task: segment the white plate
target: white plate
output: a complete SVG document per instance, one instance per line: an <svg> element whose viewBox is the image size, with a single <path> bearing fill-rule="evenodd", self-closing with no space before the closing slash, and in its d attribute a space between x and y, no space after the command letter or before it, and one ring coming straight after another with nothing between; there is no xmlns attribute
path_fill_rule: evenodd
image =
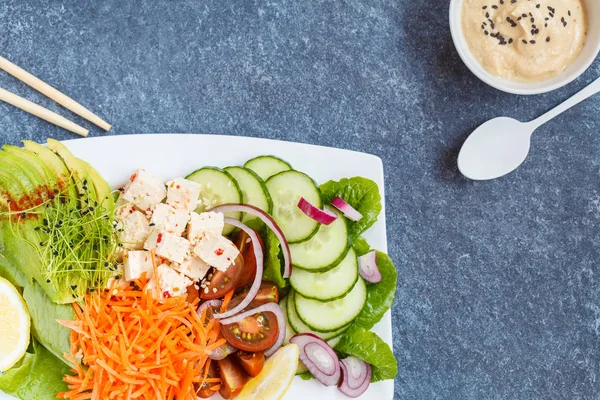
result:
<svg viewBox="0 0 600 400"><path fill-rule="evenodd" d="M176 177L184 177L196 169L206 166L225 167L231 165L241 165L249 159L260 155L273 154L291 163L293 167L308 174L319 184L331 180L338 180L343 177L362 176L373 180L378 184L383 200L384 196L384 180L382 160L372 155L345 150L280 141L242 137L207 135L170 135L147 135L115 136L74 140L64 142L76 156L92 164L112 186L116 187L125 183L132 172L138 168L144 168L165 180ZM286 400L325 399L348 399L334 387L324 387L314 380L306 381L296 378L285 397ZM377 249L387 252L385 217L385 203L378 221L365 235L370 244ZM393 379L371 385L361 399L383 400L392 399L394 390ZM389 311L373 330L392 347L391 315Z"/></svg>

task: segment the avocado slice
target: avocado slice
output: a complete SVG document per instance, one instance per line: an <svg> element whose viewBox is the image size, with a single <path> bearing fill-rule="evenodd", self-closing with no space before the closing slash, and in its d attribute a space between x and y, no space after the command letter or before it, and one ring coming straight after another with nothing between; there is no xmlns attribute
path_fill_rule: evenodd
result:
<svg viewBox="0 0 600 400"><path fill-rule="evenodd" d="M54 189L58 189L58 177L42 162L40 158L22 148L10 145L4 145L2 149L7 153L12 155L22 161L20 165L25 166L34 170L37 171L38 175L44 179L46 187L49 193L53 193Z"/></svg>
<svg viewBox="0 0 600 400"><path fill-rule="evenodd" d="M19 278L19 274L11 270L16 268L30 281L36 280L54 302L67 302L73 300L68 298L68 293L58 294L51 283L44 281L44 267L38 253L38 245L42 239L42 233L36 230L41 224L39 215L34 213L26 213L23 217L20 212L33 208L50 198L49 190L44 168L41 167L41 163L29 152L24 153L12 149L0 151L0 185L5 192L4 196L16 203L11 209L14 213L9 216L5 214L0 217L0 251L3 272L13 279Z"/></svg>
<svg viewBox="0 0 600 400"><path fill-rule="evenodd" d="M86 167L83 161L75 157L65 145L54 139L48 139L47 143L49 149L56 153L62 160L73 178L78 191L80 200L82 207L85 207L83 192L88 191L90 199L97 199L95 188L92 184L87 184L93 181L92 180Z"/></svg>
<svg viewBox="0 0 600 400"><path fill-rule="evenodd" d="M24 287L29 281L23 272L13 265L7 258L0 254L0 276L6 279L10 282L17 287ZM0 237L0 249L4 248L3 247L3 239L1 234Z"/></svg>
<svg viewBox="0 0 600 400"><path fill-rule="evenodd" d="M19 161L14 159L11 155L3 151L0 151L0 174L6 179L12 182L11 188L16 185L21 187L20 191L17 189L11 189L12 194L18 199L24 200L25 198L29 200L29 204L25 204L19 209L25 209L33 207L37 204L43 202L43 197L38 192L41 179L35 176L37 175L26 170L18 165Z"/></svg>
<svg viewBox="0 0 600 400"><path fill-rule="evenodd" d="M99 172L88 163L82 160L80 160L82 166L87 172L90 178L95 189L96 195L101 206L110 212L110 217L114 216L115 200L112 193L110 186L106 180L101 176Z"/></svg>
<svg viewBox="0 0 600 400"><path fill-rule="evenodd" d="M70 172L60 157L46 147L38 143L27 140L22 140L23 143L26 150L38 156L43 163L51 170L52 170L57 177L59 186L61 191L66 193L70 200L74 201L78 201L78 196L74 181L71 176Z"/></svg>
<svg viewBox="0 0 600 400"><path fill-rule="evenodd" d="M0 163L0 211L18 210L27 208L30 203L30 199L25 193L23 186L9 173L4 169L1 160Z"/></svg>

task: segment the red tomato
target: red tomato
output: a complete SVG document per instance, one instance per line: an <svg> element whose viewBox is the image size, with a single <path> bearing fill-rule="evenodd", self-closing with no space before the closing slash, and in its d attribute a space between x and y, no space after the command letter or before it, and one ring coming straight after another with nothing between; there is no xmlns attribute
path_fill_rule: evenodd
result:
<svg viewBox="0 0 600 400"><path fill-rule="evenodd" d="M256 377L262 370L264 366L265 357L263 352L259 352L251 353L242 351L238 351L235 356L239 363L242 368L252 377Z"/></svg>
<svg viewBox="0 0 600 400"><path fill-rule="evenodd" d="M244 370L230 357L217 361L219 367L221 379L221 385L219 392L224 399L230 399L240 392L248 381L248 376Z"/></svg>
<svg viewBox="0 0 600 400"><path fill-rule="evenodd" d="M214 269L211 270L211 271L203 281L200 290L200 298L205 300L216 299L224 297L227 293L236 288L239 281L241 272L244 267L244 261L240 254L236 259L232 265L224 272Z"/></svg>
<svg viewBox="0 0 600 400"><path fill-rule="evenodd" d="M279 303L279 290L277 286L273 283L269 281L262 281L258 292L253 301L255 303L259 305L265 304L271 302L275 303ZM249 286L240 289L239 296L241 297L246 296L250 288Z"/></svg>
<svg viewBox="0 0 600 400"><path fill-rule="evenodd" d="M244 231L240 231L237 235L234 242L241 254L244 260L244 267L242 270L241 275L237 287L245 286L251 284L254 280L256 272L256 259L254 251L254 247L250 238ZM264 254L264 245L261 236L256 231L262 249Z"/></svg>
<svg viewBox="0 0 600 400"><path fill-rule="evenodd" d="M196 393L199 397L204 399L212 397L217 391L211 389L216 385L213 383L210 384L206 383L196 389ZM209 371L207 377L210 378L217 378L220 376L218 367L216 361L210 361Z"/></svg>
<svg viewBox="0 0 600 400"><path fill-rule="evenodd" d="M188 303L192 303L199 298L199 291L193 286L195 285L192 285L187 288L187 301Z"/></svg>
<svg viewBox="0 0 600 400"><path fill-rule="evenodd" d="M241 350L249 352L258 352L266 350L274 344L277 339L279 330L277 319L274 313L268 312L254 314L248 317L239 322L221 326L221 331L226 340L233 346ZM244 294L233 299L227 309L231 309L241 302L244 297ZM247 309L252 309L261 305L253 301Z"/></svg>

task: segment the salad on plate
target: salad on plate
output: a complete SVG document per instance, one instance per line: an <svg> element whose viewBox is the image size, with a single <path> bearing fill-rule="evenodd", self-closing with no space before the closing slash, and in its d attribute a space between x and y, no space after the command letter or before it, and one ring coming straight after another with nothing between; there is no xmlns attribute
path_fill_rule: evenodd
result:
<svg viewBox="0 0 600 400"><path fill-rule="evenodd" d="M357 398L367 391L371 383L395 378L398 364L389 345L371 330L390 308L395 295L397 272L389 256L371 248L362 235L375 223L383 206L377 183L360 176L320 184L276 156L258 156L241 165L222 168L204 166L184 177L174 177L166 182L156 177L151 165L131 172L129 180L113 190L94 167L73 155L62 143L50 139L46 146L26 140L23 148L5 145L0 155L0 390L22 399L189 399L217 397L243 399L282 399L296 376L315 380L326 386L336 386L346 397Z"/></svg>

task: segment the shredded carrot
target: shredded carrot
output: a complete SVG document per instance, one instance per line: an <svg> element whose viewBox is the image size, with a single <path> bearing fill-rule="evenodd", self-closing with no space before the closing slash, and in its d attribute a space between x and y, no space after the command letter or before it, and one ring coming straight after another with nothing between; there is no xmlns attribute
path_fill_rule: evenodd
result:
<svg viewBox="0 0 600 400"><path fill-rule="evenodd" d="M213 319L209 320L205 313L200 316L196 314L197 300L189 304L184 296L177 296L166 299L159 299L147 288L148 282L145 277L124 288L111 287L108 291L87 294L83 305L74 304L75 321L59 321L71 330L71 352L78 357L64 355L74 365L70 375L65 376L64 380L68 385L69 391L61 393L57 397L74 400L123 399L137 398L141 399L184 400L196 400L194 384L210 384L217 391L221 379L207 376L210 363L208 356L211 350L220 346L224 342L219 334L221 325ZM224 304L230 302L233 292L225 295Z"/></svg>
<svg viewBox="0 0 600 400"><path fill-rule="evenodd" d="M229 304L234 294L234 290L229 291L224 297L221 307L221 311L222 313L226 311Z"/></svg>

